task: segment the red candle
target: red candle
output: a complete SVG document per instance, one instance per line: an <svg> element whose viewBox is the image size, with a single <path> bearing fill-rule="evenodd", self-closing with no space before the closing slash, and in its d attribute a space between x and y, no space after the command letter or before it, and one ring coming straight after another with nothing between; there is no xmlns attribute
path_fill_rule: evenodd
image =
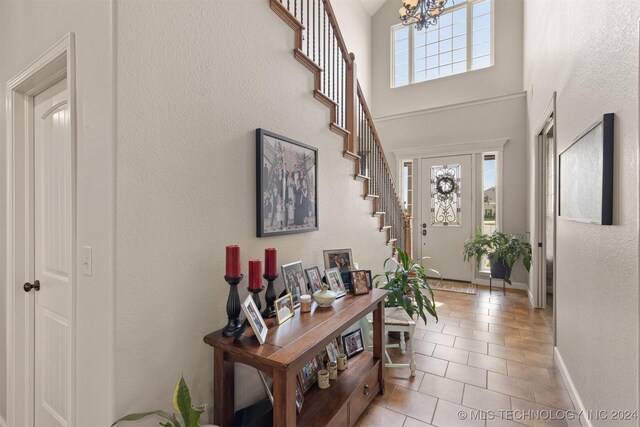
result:
<svg viewBox="0 0 640 427"><path fill-rule="evenodd" d="M262 261L258 259L249 259L249 289L256 290L262 289Z"/></svg>
<svg viewBox="0 0 640 427"><path fill-rule="evenodd" d="M226 248L226 277L238 277L241 275L240 262L240 247L236 245L227 245Z"/></svg>
<svg viewBox="0 0 640 427"><path fill-rule="evenodd" d="M277 275L277 248L266 248L265 251L265 275L272 277Z"/></svg>

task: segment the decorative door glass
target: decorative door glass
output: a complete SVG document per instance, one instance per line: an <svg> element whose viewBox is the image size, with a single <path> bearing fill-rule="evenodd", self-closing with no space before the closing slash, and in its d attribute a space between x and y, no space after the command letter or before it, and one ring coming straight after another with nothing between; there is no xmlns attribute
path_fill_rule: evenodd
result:
<svg viewBox="0 0 640 427"><path fill-rule="evenodd" d="M461 226L461 169L459 164L451 165L431 166L431 211L432 225L437 226Z"/></svg>

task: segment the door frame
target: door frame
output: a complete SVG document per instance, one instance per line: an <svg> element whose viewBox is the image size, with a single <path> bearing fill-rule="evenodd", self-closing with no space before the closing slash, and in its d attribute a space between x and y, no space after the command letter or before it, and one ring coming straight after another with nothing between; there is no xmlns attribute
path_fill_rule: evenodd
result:
<svg viewBox="0 0 640 427"><path fill-rule="evenodd" d="M420 159L464 155L471 155L472 167L472 207L473 211L472 218L472 233L475 232L477 224L477 213L478 209L477 194L478 184L476 166L478 156L487 153L496 153L497 183L497 227L502 220L503 176L503 169L504 147L509 142L510 138L500 138L500 139L468 141L424 147L393 150L392 152L396 160L396 180L402 187L402 162L413 160L413 198L412 202L414 207L413 217L416 218L416 207L422 208L422 181L423 173L420 163ZM421 228L413 226L413 254L421 253ZM472 275L470 282L489 285L488 274L485 279L472 262Z"/></svg>
<svg viewBox="0 0 640 427"><path fill-rule="evenodd" d="M75 425L75 379L76 337L75 333L76 273L76 123L75 33L68 33L57 43L45 52L18 75L8 81L6 86L7 126L7 265L6 281L7 323L6 337L7 367L7 425L34 425L34 313L35 293L25 293L22 289L23 283L34 280L34 166L33 97L66 77L69 97L71 152L71 200L72 204L71 221L72 264L69 278L71 282L70 345L69 351L72 361L70 391L69 425Z"/></svg>
<svg viewBox="0 0 640 427"><path fill-rule="evenodd" d="M551 99L534 130L533 138L534 142L534 180L535 184L534 197L535 204L534 213L534 227L535 233L532 237L532 243L534 247L532 263L534 267L531 271L535 277L531 280L532 286L530 297L533 308L546 308L546 270L545 255L548 245L552 245L555 258L554 264L557 265L557 218L558 196L558 167L557 136L558 132L556 108L556 92L553 92ZM546 228L545 221L546 213L544 209L546 202L545 170L546 156L545 140L544 135L552 124L555 136L554 145L554 210L553 223L554 229L552 242L546 242ZM554 346L556 341L556 312L557 308L556 287L556 274L554 274L552 282L554 296L555 300L553 306L553 334Z"/></svg>

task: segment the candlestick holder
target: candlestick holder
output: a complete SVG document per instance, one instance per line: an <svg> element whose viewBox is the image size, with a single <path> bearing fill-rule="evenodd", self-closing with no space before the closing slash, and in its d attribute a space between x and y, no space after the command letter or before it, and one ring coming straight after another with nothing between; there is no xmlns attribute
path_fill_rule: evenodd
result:
<svg viewBox="0 0 640 427"><path fill-rule="evenodd" d="M234 336L241 326L239 321L239 317L241 309L239 296L237 286L243 279L243 274L237 277L230 277L225 275L224 278L230 286L226 308L228 318L228 322L222 332L223 336L227 337Z"/></svg>
<svg viewBox="0 0 640 427"><path fill-rule="evenodd" d="M278 278L277 274L273 276L269 276L265 274L263 278L268 281L268 284L265 296L266 306L265 310L261 313L263 318L272 318L276 316L276 312L275 308L274 303L276 299L276 295L273 282Z"/></svg>
<svg viewBox="0 0 640 427"><path fill-rule="evenodd" d="M258 311L258 313L261 309L261 302L259 297L259 293L261 292L263 288L262 287L258 289L247 288L248 291L252 293L252 297L257 307Z"/></svg>

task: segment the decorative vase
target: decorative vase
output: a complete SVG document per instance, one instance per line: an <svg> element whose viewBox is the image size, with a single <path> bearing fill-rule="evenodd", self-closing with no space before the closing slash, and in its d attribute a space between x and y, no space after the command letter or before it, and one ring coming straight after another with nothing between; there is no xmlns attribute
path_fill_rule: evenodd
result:
<svg viewBox="0 0 640 427"><path fill-rule="evenodd" d="M326 284L322 284L321 290L314 292L313 298L319 307L330 307L337 297L337 293L333 291L329 290L329 288Z"/></svg>

